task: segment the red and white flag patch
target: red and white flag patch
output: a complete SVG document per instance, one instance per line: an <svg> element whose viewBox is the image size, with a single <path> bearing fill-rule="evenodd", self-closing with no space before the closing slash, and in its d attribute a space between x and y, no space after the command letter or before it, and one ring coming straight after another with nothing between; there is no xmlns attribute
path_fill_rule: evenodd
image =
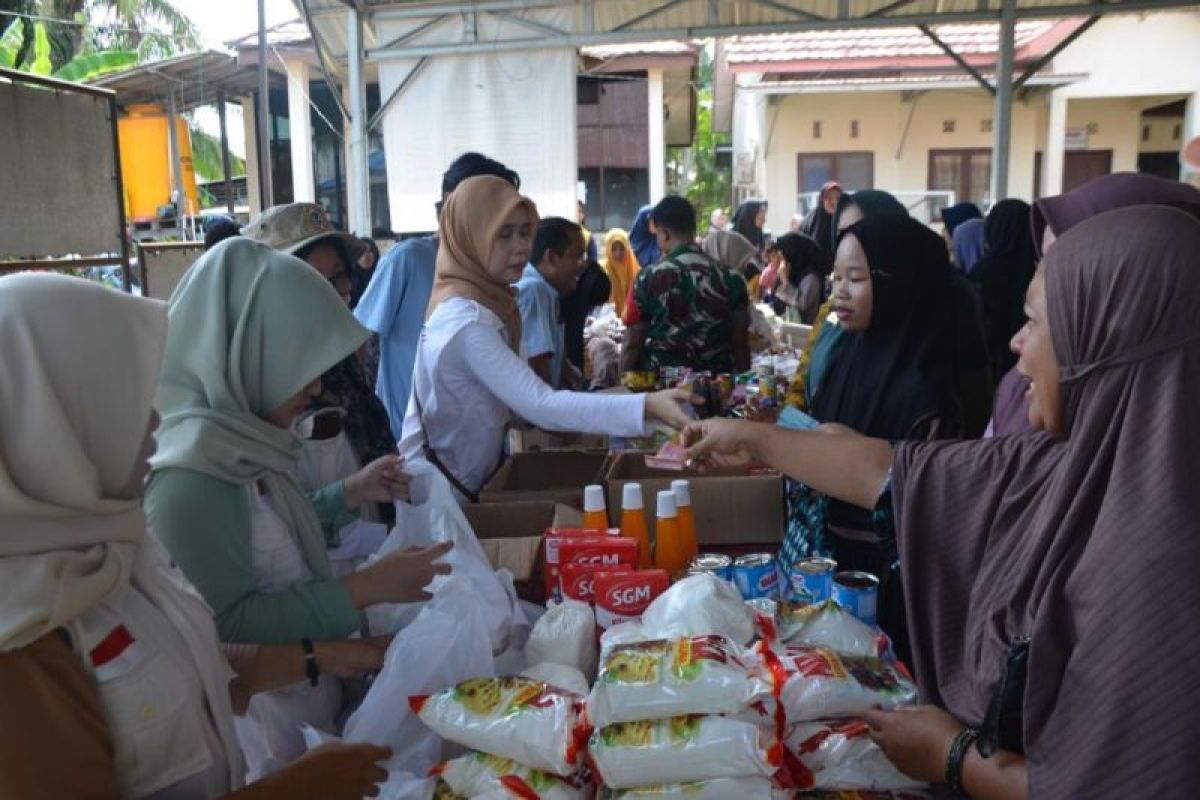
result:
<svg viewBox="0 0 1200 800"><path fill-rule="evenodd" d="M142 660L141 649L125 625L120 624L115 627L96 645L90 650L90 657L97 680L102 681L111 680L134 669Z"/></svg>

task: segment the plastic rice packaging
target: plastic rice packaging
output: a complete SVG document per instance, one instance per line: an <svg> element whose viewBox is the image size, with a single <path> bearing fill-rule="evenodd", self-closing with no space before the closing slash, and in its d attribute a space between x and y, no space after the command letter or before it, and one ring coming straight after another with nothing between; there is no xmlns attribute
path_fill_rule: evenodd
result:
<svg viewBox="0 0 1200 800"><path fill-rule="evenodd" d="M928 792L913 790L896 791L858 790L810 790L795 793L796 800L927 800L933 796ZM472 800L491 800L491 798L480 797Z"/></svg>
<svg viewBox="0 0 1200 800"><path fill-rule="evenodd" d="M544 682L552 686L572 692L584 697L589 693L590 687L587 679L577 668L550 661L544 661L536 664L532 664L524 669L519 674L523 677Z"/></svg>
<svg viewBox="0 0 1200 800"><path fill-rule="evenodd" d="M776 620L779 640L789 645L823 647L845 655L886 658L890 653L890 641L882 631L867 625L831 600L816 604L796 604L788 602L780 602L777 609Z"/></svg>
<svg viewBox="0 0 1200 800"><path fill-rule="evenodd" d="M469 752L464 756L436 765L429 774L437 778L453 793L466 798L474 798L490 792L506 792L503 796L531 800L586 800L594 795L594 786L585 772L571 777L563 777L532 769L512 760L479 752Z"/></svg>
<svg viewBox="0 0 1200 800"><path fill-rule="evenodd" d="M790 800L792 792L777 787L770 779L759 777L739 777L735 778L724 778L675 784L659 785L619 790L608 790L600 796L606 800Z"/></svg>
<svg viewBox="0 0 1200 800"><path fill-rule="evenodd" d="M607 652L618 645L629 644L655 638L647 635L640 622L625 622L610 627L600 636L600 654L602 659Z"/></svg>
<svg viewBox="0 0 1200 800"><path fill-rule="evenodd" d="M860 716L866 710L877 707L888 709L915 702L917 698L916 687L900 665L888 664L877 658L840 655L825 648L789 646L777 653L768 648L761 648L761 652L782 685L780 700L789 723L821 719Z"/></svg>
<svg viewBox="0 0 1200 800"><path fill-rule="evenodd" d="M549 661L573 667L581 672L590 680L596 675L597 653L595 634L595 615L591 605L575 600L565 599L560 603L553 605L538 620L533 627L525 648L525 654L529 665Z"/></svg>
<svg viewBox="0 0 1200 800"><path fill-rule="evenodd" d="M632 722L691 714L735 714L756 702L770 697L772 687L757 658L720 636L696 636L638 642L613 646L603 656L599 675L588 699L588 717L595 726L602 727L621 722Z"/></svg>
<svg viewBox="0 0 1200 800"><path fill-rule="evenodd" d="M577 771L590 732L583 714L583 697L537 680L516 676L508 677L470 679L434 695L410 697L410 706L423 722L442 738L476 750L508 758L536 769L562 776L570 776Z"/></svg>
<svg viewBox="0 0 1200 800"><path fill-rule="evenodd" d="M785 743L789 750L807 770L807 774L796 777L804 788L835 789L906 790L925 789L926 785L901 773L887 758L880 747L870 738L868 725L859 719L800 723L789 728Z"/></svg>
<svg viewBox="0 0 1200 800"><path fill-rule="evenodd" d="M608 787L627 788L665 783L677 783L724 777L772 776L782 764L783 748L773 731L741 720L717 716L688 715L666 719L619 723L594 731L589 744L589 757L601 781Z"/></svg>
<svg viewBox="0 0 1200 800"><path fill-rule="evenodd" d="M722 636L741 646L748 645L755 634L755 615L732 584L714 575L706 573L690 576L676 583L651 603L642 614L642 624L647 635L656 638L713 635Z"/></svg>

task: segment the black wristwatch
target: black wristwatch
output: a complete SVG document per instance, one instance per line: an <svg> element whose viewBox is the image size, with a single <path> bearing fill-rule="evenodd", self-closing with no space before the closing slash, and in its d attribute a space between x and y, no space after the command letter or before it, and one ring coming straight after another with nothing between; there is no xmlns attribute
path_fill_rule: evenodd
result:
<svg viewBox="0 0 1200 800"><path fill-rule="evenodd" d="M304 655L306 675L311 686L315 687L319 684L320 671L317 665L312 639L307 638L301 638L301 645Z"/></svg>

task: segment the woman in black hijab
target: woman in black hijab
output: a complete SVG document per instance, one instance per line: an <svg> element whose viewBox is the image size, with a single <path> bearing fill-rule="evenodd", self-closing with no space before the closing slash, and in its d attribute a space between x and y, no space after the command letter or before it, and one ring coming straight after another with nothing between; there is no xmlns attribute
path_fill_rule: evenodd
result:
<svg viewBox="0 0 1200 800"><path fill-rule="evenodd" d="M1008 344L1025 322L1024 304L1026 292L1036 270L1036 256L1033 243L1030 205L1018 199L1006 199L996 204L989 212L984 225L984 255L977 263L971 277L979 287L985 320L987 341L995 379L999 380L1017 361Z"/></svg>
<svg viewBox="0 0 1200 800"><path fill-rule="evenodd" d="M803 324L812 325L825 298L825 278L831 266L818 243L814 238L802 233L788 233L779 238L775 243L781 253L784 263L775 296L786 304L789 310L793 309Z"/></svg>
<svg viewBox="0 0 1200 800"><path fill-rule="evenodd" d="M844 192L838 182L830 181L822 186L816 206L803 221L799 232L807 235L817 242L821 248L825 272L832 268L834 258L835 244L834 216Z"/></svg>
<svg viewBox="0 0 1200 800"><path fill-rule="evenodd" d="M763 229L768 206L767 202L762 200L747 200L738 207L733 218L733 230L743 236L753 244L758 252L762 253L765 241Z"/></svg>

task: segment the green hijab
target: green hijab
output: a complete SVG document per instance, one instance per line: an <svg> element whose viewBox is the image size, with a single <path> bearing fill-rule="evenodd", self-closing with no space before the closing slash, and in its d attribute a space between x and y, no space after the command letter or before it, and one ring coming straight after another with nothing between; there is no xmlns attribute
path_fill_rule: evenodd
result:
<svg viewBox="0 0 1200 800"><path fill-rule="evenodd" d="M323 580L331 575L322 529L309 500L291 474L302 442L292 433L262 419L356 349L370 334L355 319L333 287L307 263L240 236L225 241L200 257L187 272L169 301L167 344L154 405L163 419L157 434L158 452L151 462L153 471L176 466L242 486L261 480L281 517L287 522L314 576Z"/></svg>

